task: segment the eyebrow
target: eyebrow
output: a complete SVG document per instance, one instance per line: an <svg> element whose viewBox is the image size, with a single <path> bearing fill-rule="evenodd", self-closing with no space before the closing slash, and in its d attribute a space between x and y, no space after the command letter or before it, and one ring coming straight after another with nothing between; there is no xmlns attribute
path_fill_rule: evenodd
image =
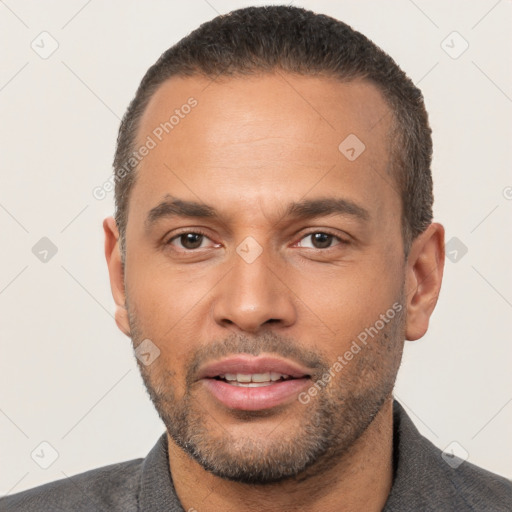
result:
<svg viewBox="0 0 512 512"><path fill-rule="evenodd" d="M368 210L348 199L327 197L323 198L305 200L289 203L282 218L291 218L304 220L318 217L334 215L340 215L349 216L363 222L367 222L371 219ZM162 219L176 217L207 218L218 220L221 216L214 207L198 202L179 199L167 194L161 202L149 211L145 221L145 226L146 230L150 230L156 223Z"/></svg>
<svg viewBox="0 0 512 512"><path fill-rule="evenodd" d="M214 208L202 203L191 201L185 201L167 194L159 204L150 210L146 218L145 223L146 230L148 230L161 219L180 216L181 217L208 218L218 218L219 216Z"/></svg>
<svg viewBox="0 0 512 512"><path fill-rule="evenodd" d="M341 198L330 198L328 197L291 203L286 210L285 217L305 219L323 216L336 215L344 215L353 217L361 221L366 222L370 220L370 214L366 209L352 201Z"/></svg>

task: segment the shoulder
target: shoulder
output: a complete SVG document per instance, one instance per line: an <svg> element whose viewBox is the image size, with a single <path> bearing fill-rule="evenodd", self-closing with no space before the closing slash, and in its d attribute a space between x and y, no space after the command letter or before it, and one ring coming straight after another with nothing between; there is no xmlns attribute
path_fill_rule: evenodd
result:
<svg viewBox="0 0 512 512"><path fill-rule="evenodd" d="M106 466L88 471L8 496L0 498L0 511L5 512L42 512L49 511L54 512L110 510L128 512L137 510L137 500L140 484L141 470L144 459L141 458Z"/></svg>
<svg viewBox="0 0 512 512"><path fill-rule="evenodd" d="M395 465L396 469L394 483L384 511L412 510L435 511L443 510L472 511L504 512L512 510L512 483L507 479L455 457L449 457L423 436L419 432L401 406L395 402L394 411L395 437Z"/></svg>
<svg viewBox="0 0 512 512"><path fill-rule="evenodd" d="M474 465L466 461L462 462L459 467L453 468L448 465L444 468L447 480L460 497L464 500L469 510L482 510L498 512L512 511L512 482L505 478ZM437 454L438 458L442 460L442 452L436 447L433 448Z"/></svg>

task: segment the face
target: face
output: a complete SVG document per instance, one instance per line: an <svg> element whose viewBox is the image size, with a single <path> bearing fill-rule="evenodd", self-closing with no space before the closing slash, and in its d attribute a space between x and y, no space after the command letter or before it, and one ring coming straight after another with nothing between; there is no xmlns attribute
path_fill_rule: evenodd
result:
<svg viewBox="0 0 512 512"><path fill-rule="evenodd" d="M390 169L388 133L392 116L377 88L361 80L343 84L332 79L275 74L210 81L201 77L172 78L156 91L142 118L138 135L139 147L151 139L156 143L140 162L130 199L126 235L126 261L117 300L127 308L117 317L118 325L131 336L135 347L148 338L161 351L151 364L138 363L148 392L172 440L206 469L219 476L243 482L266 483L319 470L333 458L349 450L390 396L401 357L406 325L406 270L401 233L401 202ZM177 108L172 128L161 128Z"/></svg>

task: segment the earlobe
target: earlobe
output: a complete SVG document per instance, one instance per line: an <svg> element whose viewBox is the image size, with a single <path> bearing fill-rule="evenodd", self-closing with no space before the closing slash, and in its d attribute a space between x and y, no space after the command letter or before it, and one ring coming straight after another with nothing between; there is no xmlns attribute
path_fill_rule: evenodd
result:
<svg viewBox="0 0 512 512"><path fill-rule="evenodd" d="M127 310L125 306L126 302L124 280L124 272L119 245L119 233L114 217L109 217L103 220L103 227L105 235L105 255L107 263L112 293L116 305L115 316L115 320L118 327L124 334L130 337L130 330Z"/></svg>
<svg viewBox="0 0 512 512"><path fill-rule="evenodd" d="M433 223L414 240L411 246L407 262L406 277L406 298L407 310L406 339L412 341L421 338L427 331L430 317L436 305L441 286L444 267L444 227L438 223Z"/></svg>
<svg viewBox="0 0 512 512"><path fill-rule="evenodd" d="M130 331L128 318L128 314L127 310L125 306L120 306L116 304L115 317L115 322L118 327L126 336L131 337L131 333Z"/></svg>

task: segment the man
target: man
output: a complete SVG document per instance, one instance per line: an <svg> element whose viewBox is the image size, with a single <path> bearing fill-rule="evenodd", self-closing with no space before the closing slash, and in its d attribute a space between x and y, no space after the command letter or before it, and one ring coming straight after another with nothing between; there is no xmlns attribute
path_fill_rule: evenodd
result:
<svg viewBox="0 0 512 512"><path fill-rule="evenodd" d="M132 339L145 386L167 430L147 457L90 471L0 500L1 510L308 511L511 510L512 486L507 480L467 463L448 465L437 448L419 434L392 394L405 340L416 340L425 334L441 288L444 258L444 228L432 222L431 133L421 93L388 55L342 22L298 8L284 6L240 9L205 24L163 54L145 76L121 124L115 159L116 215L104 221L105 249L119 328Z"/></svg>

